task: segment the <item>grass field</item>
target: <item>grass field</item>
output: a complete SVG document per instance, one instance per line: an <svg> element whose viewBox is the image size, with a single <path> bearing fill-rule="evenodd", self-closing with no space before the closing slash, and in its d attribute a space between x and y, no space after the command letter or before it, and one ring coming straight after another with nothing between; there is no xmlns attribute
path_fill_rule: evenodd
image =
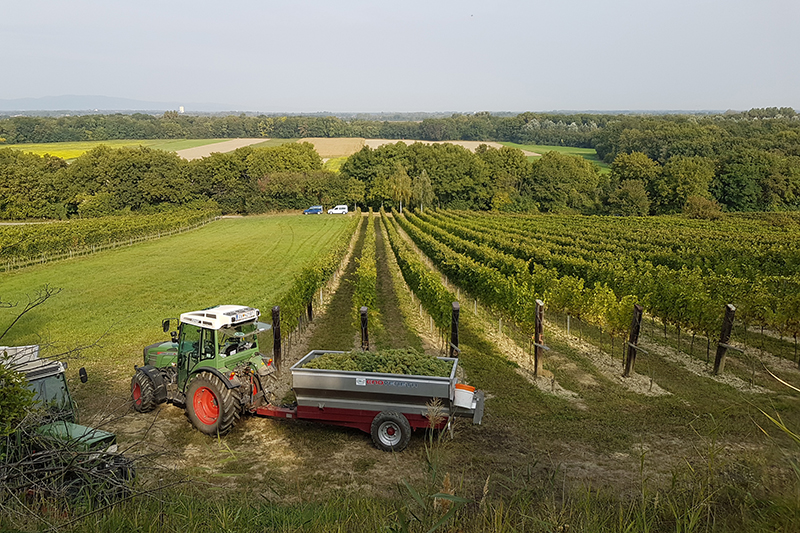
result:
<svg viewBox="0 0 800 533"><path fill-rule="evenodd" d="M583 148L562 146L540 145L527 145L508 142L501 142L502 145L543 154L549 151L555 151L563 154L579 156L600 166L601 173L610 172L610 166L606 163L599 159L595 150L591 148ZM536 156L529 159L538 159Z"/></svg>
<svg viewBox="0 0 800 533"><path fill-rule="evenodd" d="M141 347L166 338L158 325L163 318L176 317L182 312L228 303L255 306L266 312L276 303L302 265L326 249L346 223L346 217L261 216L257 217L223 219L195 231L93 255L2 274L2 296L4 302L26 302L45 283L63 290L40 308L24 317L1 342L8 345L54 343L44 352L52 354L98 341L99 346L86 350L77 365L84 365L96 374L93 389L125 391L132 364L141 362ZM1 324L6 324L13 311L0 309Z"/></svg>

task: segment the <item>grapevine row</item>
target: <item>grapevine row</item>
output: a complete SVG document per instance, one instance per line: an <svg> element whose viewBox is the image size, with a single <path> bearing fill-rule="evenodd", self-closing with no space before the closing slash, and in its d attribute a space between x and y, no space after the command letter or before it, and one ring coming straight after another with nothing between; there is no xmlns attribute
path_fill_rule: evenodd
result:
<svg viewBox="0 0 800 533"><path fill-rule="evenodd" d="M94 251L100 249L128 244L168 234L207 223L219 214L217 209L178 209L168 212L149 215L119 216L36 224L27 224L0 226L0 260L7 270L43 260L53 260Z"/></svg>
<svg viewBox="0 0 800 533"><path fill-rule="evenodd" d="M409 244L399 235L395 218L388 217L383 209L381 209L381 220L388 236L389 242L405 281L417 296L425 309L440 329L446 329L450 326L452 303L457 298L443 286L438 276L429 270Z"/></svg>
<svg viewBox="0 0 800 533"><path fill-rule="evenodd" d="M279 301L282 317L296 318L304 315L308 305L314 298L316 294L333 275L341 265L362 218L360 210L356 210L333 244L325 254L318 256L312 261L305 265L294 278L290 287ZM282 331L282 336L289 336L292 331L288 328Z"/></svg>
<svg viewBox="0 0 800 533"><path fill-rule="evenodd" d="M729 272L741 277L751 277L761 275L790 275L800 271L800 234L797 221L787 214L781 219L782 225L769 224L770 219L754 220L738 217L734 221L716 222L689 220L676 217L660 217L654 220L606 217L515 216L459 212L448 212L446 216L473 229L495 229L513 237L526 239L531 243L549 250L586 259L608 260L614 257L627 256L634 260L642 259L675 269L697 267L720 274Z"/></svg>
<svg viewBox="0 0 800 533"><path fill-rule="evenodd" d="M517 259L529 261L532 272L541 267L551 269L563 280L571 278L570 284L589 286L607 285L618 295L632 298L643 304L648 312L680 328L684 327L708 334L718 331L723 305L733 302L739 309L738 316L746 323L761 324L789 334L797 334L800 323L800 276L761 276L753 280L705 271L698 267L673 269L663 265L656 265L644 260L636 261L628 257L602 262L542 250L523 237L497 231L496 227L484 227L480 230L461 219L451 222L446 214L428 215L409 218L437 239L461 250L475 260L486 261L485 249L493 248ZM553 306L553 295L557 298L556 307L575 310L590 308L589 304L580 302L580 295L563 294L560 287L550 289L548 305Z"/></svg>
<svg viewBox="0 0 800 533"><path fill-rule="evenodd" d="M353 325L359 324L360 308L364 306L371 310L373 317L377 312L377 283L375 223L372 211L370 207L368 217L365 222L366 225L361 257L356 259L357 265L355 272L353 303ZM373 323L378 323L378 320L373 320Z"/></svg>
<svg viewBox="0 0 800 533"><path fill-rule="evenodd" d="M394 215L398 223L415 243L434 263L444 274L479 300L525 327L531 330L535 321L536 300L541 298L548 302L550 309L578 316L605 329L613 336L622 334L630 323L633 301L630 297L618 298L606 284L597 283L587 288L582 280L571 276L556 277L555 272L542 269L534 270L536 276L524 270L506 275L490 264L482 262L468 254L478 252L490 263L498 266L505 260L514 261L497 252L492 259L489 248L470 247L465 241L448 237L449 242L458 247L463 247L468 253L460 253L423 230L421 219L408 211L405 215ZM446 237L439 232L439 238Z"/></svg>

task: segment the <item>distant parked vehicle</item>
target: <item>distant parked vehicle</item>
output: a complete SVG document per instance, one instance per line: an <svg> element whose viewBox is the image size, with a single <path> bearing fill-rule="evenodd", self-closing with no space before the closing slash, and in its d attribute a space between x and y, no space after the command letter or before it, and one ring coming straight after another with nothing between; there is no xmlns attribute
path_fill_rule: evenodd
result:
<svg viewBox="0 0 800 533"><path fill-rule="evenodd" d="M305 210L303 212L304 215L313 214L322 214L323 212L323 208L320 204L316 206L312 206Z"/></svg>
<svg viewBox="0 0 800 533"><path fill-rule="evenodd" d="M338 205L328 210L328 214L346 214L348 213L348 209L347 205Z"/></svg>

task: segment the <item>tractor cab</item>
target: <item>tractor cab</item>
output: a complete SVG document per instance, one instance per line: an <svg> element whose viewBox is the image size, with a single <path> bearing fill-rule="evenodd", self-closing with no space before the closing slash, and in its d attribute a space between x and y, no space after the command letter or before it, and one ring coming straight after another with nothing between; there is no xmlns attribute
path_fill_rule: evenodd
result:
<svg viewBox="0 0 800 533"><path fill-rule="evenodd" d="M144 367L137 367L132 383L132 399L137 410L147 412L164 401L187 407L188 413L198 428L206 432L226 430L230 427L227 423L219 425L217 415L208 414L217 411L222 396L234 396L235 409L253 409L263 401L265 378L275 371L273 361L259 352L258 334L271 329L271 325L257 321L261 311L251 307L235 305L221 305L212 308L184 313L177 319L177 330L170 332L171 341L148 345L144 350ZM165 333L170 330L170 324L175 318L162 321L162 328Z"/></svg>
<svg viewBox="0 0 800 533"><path fill-rule="evenodd" d="M248 361L258 354L258 334L272 328L269 324L258 322L260 311L254 308L231 305L224 305L205 310L180 314L179 330L175 336L177 340L177 354L176 359L179 384L185 385L189 375L205 368L210 370L215 369L220 371L228 377L227 372L233 370L243 362ZM271 361L260 360L258 366L271 366Z"/></svg>
<svg viewBox="0 0 800 533"><path fill-rule="evenodd" d="M270 325L258 321L260 311L254 308L232 305L222 305L208 309L183 313L177 321L178 329L171 332L171 341L149 345L144 350L144 363L155 368L173 368L177 373L177 380L181 390L185 390L186 380L190 375L202 369L217 371L227 376L227 372L235 369L241 362L250 360L255 356L259 356L258 334L271 329ZM165 333L169 331L172 319L165 319L162 323L162 328ZM271 360L258 360L258 366L272 366Z"/></svg>

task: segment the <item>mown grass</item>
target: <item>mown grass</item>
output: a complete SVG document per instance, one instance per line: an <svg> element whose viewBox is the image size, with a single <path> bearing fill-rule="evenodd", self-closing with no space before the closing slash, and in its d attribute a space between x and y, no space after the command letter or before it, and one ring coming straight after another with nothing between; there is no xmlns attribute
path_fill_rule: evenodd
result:
<svg viewBox="0 0 800 533"><path fill-rule="evenodd" d="M598 165L602 174L610 171L610 166L599 158L595 150L591 148L584 148L563 146L545 145L530 145L507 142L501 142L502 145L529 151L541 154L551 151L553 151L568 155L573 155L581 157ZM529 158L531 161L539 158L534 156Z"/></svg>
<svg viewBox="0 0 800 533"><path fill-rule="evenodd" d="M163 318L176 317L183 312L224 304L241 304L261 308L265 321L269 321L269 309L276 304L302 265L326 249L348 220L342 217L258 216L242 218L223 219L195 231L83 257L2 274L0 296L4 302L18 302L22 306L41 286L48 284L63 290L44 305L25 315L3 339L3 345L37 344L51 345L43 349L44 355L56 354L76 346L98 344L84 352L76 367L84 364L96 377L89 383L91 392L126 389L133 363L140 363L143 346L167 339L159 326ZM16 309L0 309L3 324L9 323Z"/></svg>

